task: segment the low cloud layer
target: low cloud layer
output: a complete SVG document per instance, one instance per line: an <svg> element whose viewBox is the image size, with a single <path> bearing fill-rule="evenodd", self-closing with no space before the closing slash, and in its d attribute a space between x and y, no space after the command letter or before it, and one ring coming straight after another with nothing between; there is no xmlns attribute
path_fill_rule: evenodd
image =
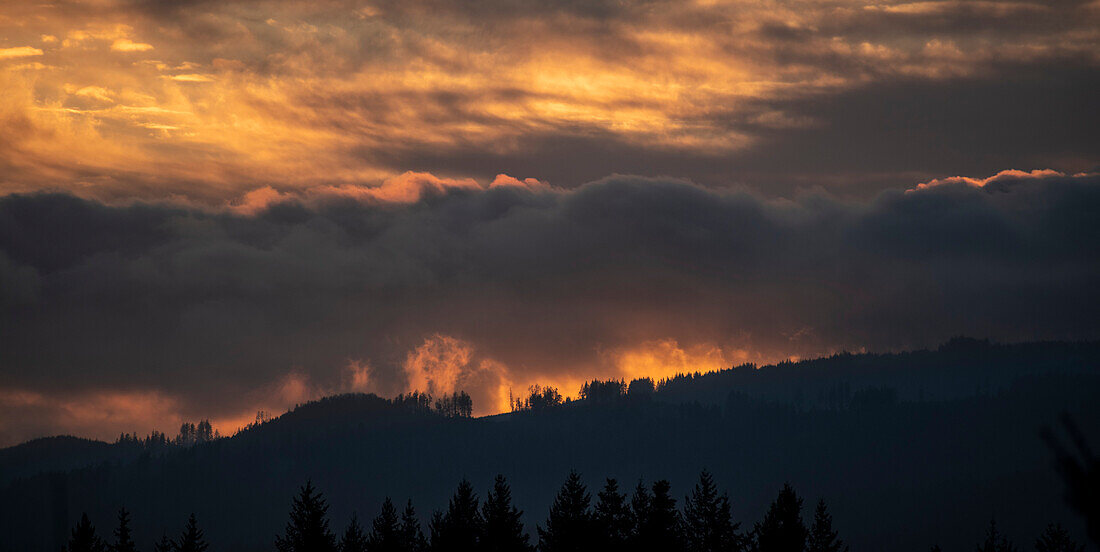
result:
<svg viewBox="0 0 1100 552"><path fill-rule="evenodd" d="M329 392L356 390L390 395L412 389L471 391L478 414L500 411L509 389L519 392L535 382L558 385L571 394L584 378L654 375L850 350L882 350L930 346L958 333L1004 340L1100 338L1100 297L1100 175L1007 171L990 178L947 178L857 202L818 192L775 201L746 191L716 191L681 180L615 176L566 190L502 175L490 183L405 173L378 187L330 186L292 193L260 188L217 207L176 202L109 204L61 193L0 196L0 445L50 433L72 432L108 437L120 431L169 429L180 420L211 416L226 431L244 424L260 408L274 411Z"/></svg>

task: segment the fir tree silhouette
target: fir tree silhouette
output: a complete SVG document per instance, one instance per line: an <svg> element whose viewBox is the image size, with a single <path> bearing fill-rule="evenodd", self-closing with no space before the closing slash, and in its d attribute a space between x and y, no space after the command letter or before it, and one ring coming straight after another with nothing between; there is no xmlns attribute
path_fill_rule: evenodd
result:
<svg viewBox="0 0 1100 552"><path fill-rule="evenodd" d="M180 537L173 547L176 552L204 552L208 547L208 543L205 541L203 532L199 529L195 515L191 513L184 530Z"/></svg>
<svg viewBox="0 0 1100 552"><path fill-rule="evenodd" d="M174 544L171 540L166 534L162 534L162 536L160 540L154 543L153 550L155 552L173 552Z"/></svg>
<svg viewBox="0 0 1100 552"><path fill-rule="evenodd" d="M832 517L827 511L825 502L822 498L818 503L815 512L814 521L808 537L807 552L847 552L848 548L838 537L838 533L832 529Z"/></svg>
<svg viewBox="0 0 1100 552"><path fill-rule="evenodd" d="M287 524L285 534L276 538L276 547L279 552L334 552L336 548L335 536L329 529L327 514L328 507L321 493L315 490L311 481L307 481L293 501L290 520Z"/></svg>
<svg viewBox="0 0 1100 552"><path fill-rule="evenodd" d="M720 495L710 473L704 469L690 496L685 498L684 517L685 541L689 549L695 552L715 552L740 551L744 549L742 537L738 532L740 524L733 524L728 496L724 492Z"/></svg>
<svg viewBox="0 0 1100 552"><path fill-rule="evenodd" d="M553 552L591 550L594 546L592 527L592 518L589 506L591 497L577 472L572 470L552 503L546 523L546 528L537 527L539 538L539 550L543 552Z"/></svg>
<svg viewBox="0 0 1100 552"><path fill-rule="evenodd" d="M366 552L368 549L368 542L358 521L357 516L353 514L339 544L339 552Z"/></svg>
<svg viewBox="0 0 1100 552"><path fill-rule="evenodd" d="M373 520L371 533L368 539L368 547L371 552L400 552L401 548L401 531L397 512L390 498L385 497L380 514Z"/></svg>
<svg viewBox="0 0 1100 552"><path fill-rule="evenodd" d="M1008 539L998 531L995 519L991 519L989 527L986 532L986 540L976 548L977 552L1016 552L1016 550Z"/></svg>
<svg viewBox="0 0 1100 552"><path fill-rule="evenodd" d="M633 527L631 533L629 550L640 550L644 548L644 543L641 542L642 528L649 516L652 505L652 496L642 480L638 481L631 499L631 508Z"/></svg>
<svg viewBox="0 0 1100 552"><path fill-rule="evenodd" d="M422 552L428 548L411 500L409 500L403 513L401 522L402 550L409 552Z"/></svg>
<svg viewBox="0 0 1100 552"><path fill-rule="evenodd" d="M72 530L70 539L66 548L66 552L106 552L107 548L103 541L96 535L94 526L90 521L86 513L82 513L81 519L78 523Z"/></svg>
<svg viewBox="0 0 1100 552"><path fill-rule="evenodd" d="M444 514L437 513L433 517L431 531L432 537L430 546L433 551L444 552L464 552L476 550L478 542L478 537L482 531L482 520L478 507L478 500L471 484L465 478L459 485L449 503L448 511Z"/></svg>
<svg viewBox="0 0 1100 552"><path fill-rule="evenodd" d="M803 523L801 516L802 501L789 484L785 484L777 497L772 503L762 522L755 525L754 532L756 541L754 549L758 552L802 552L805 546L808 532Z"/></svg>
<svg viewBox="0 0 1100 552"><path fill-rule="evenodd" d="M136 546L131 535L129 512L124 508L120 508L118 515L118 527L114 530L115 542L109 549L113 552L136 552Z"/></svg>
<svg viewBox="0 0 1100 552"><path fill-rule="evenodd" d="M659 480L654 483L652 489L652 497L645 517L638 520L637 550L648 550L666 552L675 552L684 549L683 524L682 518L676 508L676 501L671 495L671 484L666 480Z"/></svg>
<svg viewBox="0 0 1100 552"><path fill-rule="evenodd" d="M1065 528L1058 524L1048 524L1044 531L1037 539L1035 545L1036 552L1085 552L1084 545L1079 544L1072 540Z"/></svg>
<svg viewBox="0 0 1100 552"><path fill-rule="evenodd" d="M498 474L495 479L493 487L488 493L482 507L482 513L484 521L484 528L480 543L480 550L487 552L524 552L530 550L529 540L522 521L522 512L513 505L510 489L503 475Z"/></svg>
<svg viewBox="0 0 1100 552"><path fill-rule="evenodd" d="M603 489L598 493L597 502L594 509L593 518L598 548L609 552L624 551L630 542L634 522L629 508L626 503L626 497L618 491L618 485L616 479L608 478Z"/></svg>

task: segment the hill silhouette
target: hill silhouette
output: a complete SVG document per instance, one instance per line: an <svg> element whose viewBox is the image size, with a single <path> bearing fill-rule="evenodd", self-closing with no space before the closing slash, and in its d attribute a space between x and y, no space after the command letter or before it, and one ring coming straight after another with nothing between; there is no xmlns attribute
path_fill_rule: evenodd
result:
<svg viewBox="0 0 1100 552"><path fill-rule="evenodd" d="M362 394L336 396L309 403L229 437L194 444L169 442L154 446L128 438L113 444L67 438L37 440L0 451L0 550L57 551L82 513L106 529L122 505L133 513L134 540L144 549L165 532L175 534L193 511L201 521L212 550L271 550L294 495L306 479L325 492L334 524L342 528L354 512L362 520L376 516L385 496L402 505L411 498L422 521L444 508L457 482L466 478L483 497L498 473L505 474L529 532L544 519L561 481L575 469L594 490L609 476L624 482L669 480L672 496L681 500L704 468L729 495L734 519L750 527L788 480L812 503L827 498L835 526L855 550L926 550L934 542L948 549L973 546L993 515L1004 533L1024 543L1051 522L1061 522L1077 537L1084 534L1081 522L1062 503L1063 488L1038 433L1065 412L1077 420L1086 436L1100 435L1100 343L1039 343L1002 345L957 338L936 350L889 354L843 354L823 359L680 376L660 382L610 382L588 387L583 401L529 401L521 411L473 419L459 409L440 410L419 396L388 399Z"/></svg>

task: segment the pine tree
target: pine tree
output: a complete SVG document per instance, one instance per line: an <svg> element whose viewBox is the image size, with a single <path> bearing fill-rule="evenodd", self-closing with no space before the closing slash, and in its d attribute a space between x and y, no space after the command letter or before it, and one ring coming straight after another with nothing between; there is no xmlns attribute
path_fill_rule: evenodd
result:
<svg viewBox="0 0 1100 552"><path fill-rule="evenodd" d="M192 513L189 517L187 524L179 539L175 544L174 549L177 552L204 552L208 547L208 543L205 541L203 532L198 527L195 515Z"/></svg>
<svg viewBox="0 0 1100 552"><path fill-rule="evenodd" d="M373 520L371 533L368 539L368 546L371 552L399 552L401 548L401 533L397 511L390 498L386 496L380 514Z"/></svg>
<svg viewBox="0 0 1100 552"><path fill-rule="evenodd" d="M172 552L174 547L174 543L168 538L167 534L163 534L160 540L154 543L153 550L155 552Z"/></svg>
<svg viewBox="0 0 1100 552"><path fill-rule="evenodd" d="M825 501L821 499L816 507L814 521L808 539L807 552L847 552L848 548L838 537L838 533L832 529L832 517L827 511Z"/></svg>
<svg viewBox="0 0 1100 552"><path fill-rule="evenodd" d="M1084 552L1085 548L1084 546L1073 541L1064 527L1059 524L1048 524L1043 533L1037 538L1035 546L1037 552Z"/></svg>
<svg viewBox="0 0 1100 552"><path fill-rule="evenodd" d="M493 488L487 495L482 507L482 511L484 522L484 530L480 540L480 550L487 552L525 552L530 550L529 540L522 521L522 513L512 503L510 489L503 475L496 475Z"/></svg>
<svg viewBox="0 0 1100 552"><path fill-rule="evenodd" d="M632 537L633 526L634 522L629 508L626 503L626 497L619 493L617 480L608 478L604 487L598 494L597 501L594 511L593 520L598 543L598 549L610 552L624 552Z"/></svg>
<svg viewBox="0 0 1100 552"><path fill-rule="evenodd" d="M542 552L581 551L594 549L595 545L592 527L592 517L589 506L591 497L577 472L572 470L551 506L545 529L538 527L539 541L539 548Z"/></svg>
<svg viewBox="0 0 1100 552"><path fill-rule="evenodd" d="M279 552L335 552L336 548L335 536L329 529L327 514L328 507L320 492L316 491L312 485L311 481L307 481L306 485L302 487L298 496L294 498L289 522L287 523L285 535L276 538L276 547Z"/></svg>
<svg viewBox="0 0 1100 552"><path fill-rule="evenodd" d="M94 526L91 523L86 513L83 513L79 522L72 530L70 539L66 549L67 552L106 552L107 548L103 541L96 535Z"/></svg>
<svg viewBox="0 0 1100 552"><path fill-rule="evenodd" d="M432 535L431 550L439 552L466 552L476 550L478 542L478 537L482 531L482 520L478 507L478 500L472 486L467 480L463 480L459 485L449 504L447 513L433 516L431 531Z"/></svg>
<svg viewBox="0 0 1100 552"><path fill-rule="evenodd" d="M987 529L986 540L976 548L977 552L1015 552L1015 549L1005 536L1001 535L997 528L995 519L991 519L989 528Z"/></svg>
<svg viewBox="0 0 1100 552"><path fill-rule="evenodd" d="M789 484L785 484L776 499L772 503L762 522L755 525L754 530L756 539L755 550L759 552L802 552L805 546L808 531L805 527L801 518L802 501Z"/></svg>
<svg viewBox="0 0 1100 552"><path fill-rule="evenodd" d="M131 534L129 512L124 508L120 508L118 515L119 524L118 528L114 530L115 542L110 548L112 552L136 552L136 545L132 539Z"/></svg>
<svg viewBox="0 0 1100 552"><path fill-rule="evenodd" d="M728 496L724 493L720 495L710 473L705 470L700 474L700 479L689 496L685 498L684 513L685 541L690 550L701 552L743 551L743 542L738 530L740 524L733 524Z"/></svg>
<svg viewBox="0 0 1100 552"><path fill-rule="evenodd" d="M652 485L652 498L646 516L638 521L637 550L648 550L666 552L675 552L683 549L684 542L682 524L682 519L676 508L676 501L670 494L671 484L666 480L659 480Z"/></svg>
<svg viewBox="0 0 1100 552"><path fill-rule="evenodd" d="M368 548L368 542L358 521L357 516L353 515L340 541L339 548L339 552L365 552Z"/></svg>
<svg viewBox="0 0 1100 552"><path fill-rule="evenodd" d="M646 547L642 540L643 525L649 517L652 504L652 496L642 480L639 480L631 499L631 506L633 526L631 536L629 550L642 550Z"/></svg>
<svg viewBox="0 0 1100 552"><path fill-rule="evenodd" d="M427 549L427 545L414 509L411 500L409 500L403 513L401 526L402 544L402 549L406 552L421 552Z"/></svg>

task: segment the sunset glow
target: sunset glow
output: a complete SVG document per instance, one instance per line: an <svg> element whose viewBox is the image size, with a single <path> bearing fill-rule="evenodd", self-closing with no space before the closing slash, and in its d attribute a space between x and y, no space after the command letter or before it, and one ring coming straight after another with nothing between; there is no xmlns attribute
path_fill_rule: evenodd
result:
<svg viewBox="0 0 1100 552"><path fill-rule="evenodd" d="M590 379L662 378L841 352L927 347L959 333L1006 339L1095 338L1095 248L1085 215L1100 174L1095 98L1100 77L1100 9L1096 2L746 0L549 2L521 0L446 2L433 0L204 2L145 0L64 0L0 4L0 446L55 432L110 439L121 432L171 431L184 421L208 418L229 434L263 410L274 413L334 393L470 392L477 416L504 412L532 385L550 385L571 398Z"/></svg>

